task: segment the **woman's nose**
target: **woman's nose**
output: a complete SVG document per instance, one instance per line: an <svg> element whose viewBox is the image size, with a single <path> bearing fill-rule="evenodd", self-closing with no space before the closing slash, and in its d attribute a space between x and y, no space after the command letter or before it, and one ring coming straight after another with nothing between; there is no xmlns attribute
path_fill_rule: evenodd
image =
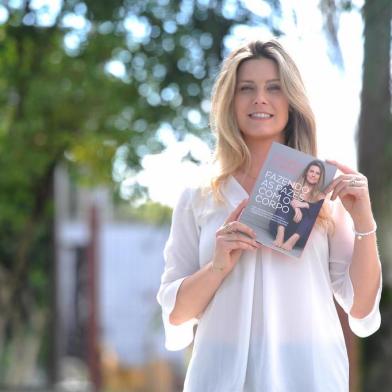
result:
<svg viewBox="0 0 392 392"><path fill-rule="evenodd" d="M268 102L266 95L266 93L262 90L257 90L256 93L256 95L254 99L254 104L264 104Z"/></svg>

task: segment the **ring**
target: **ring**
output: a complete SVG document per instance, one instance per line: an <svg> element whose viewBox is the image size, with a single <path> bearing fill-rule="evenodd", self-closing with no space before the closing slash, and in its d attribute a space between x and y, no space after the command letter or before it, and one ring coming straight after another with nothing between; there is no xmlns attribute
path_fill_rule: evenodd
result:
<svg viewBox="0 0 392 392"><path fill-rule="evenodd" d="M350 180L349 185L349 186L354 187L359 187L366 184L366 182L362 180L357 178L354 178Z"/></svg>
<svg viewBox="0 0 392 392"><path fill-rule="evenodd" d="M234 232L231 227L232 225L232 223L227 223L229 224L224 225L222 229L222 231L226 234L230 234Z"/></svg>

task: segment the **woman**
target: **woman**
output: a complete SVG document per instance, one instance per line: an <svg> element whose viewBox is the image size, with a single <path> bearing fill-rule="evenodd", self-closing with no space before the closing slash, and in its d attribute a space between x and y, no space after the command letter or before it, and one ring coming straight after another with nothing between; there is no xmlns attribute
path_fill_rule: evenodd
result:
<svg viewBox="0 0 392 392"><path fill-rule="evenodd" d="M249 392L272 391L287 392L348 391L348 360L343 336L332 294L348 314L352 330L359 336L367 336L379 329L380 317L378 307L381 289L381 271L376 244L375 225L371 209L366 177L338 163L332 161L343 173L330 184L326 192L331 192L331 209L325 202L301 258L297 260L257 243L254 232L238 220L272 142L276 141L316 156L315 124L300 75L292 59L276 40L264 42L257 41L243 46L231 53L224 62L215 84L212 96L211 123L217 139L215 155L220 171L207 189L188 189L183 192L174 211L170 235L164 251L165 268L157 298L162 307L166 336L166 347L170 350L182 349L195 341L184 385L184 392Z"/></svg>
<svg viewBox="0 0 392 392"><path fill-rule="evenodd" d="M325 169L323 163L318 160L312 160L305 168L296 183L300 184L301 191L296 198L292 198L290 204L288 213L278 208L270 222L270 229L275 238L273 245L290 252L295 246L304 247L325 198L325 194L322 192L324 185ZM281 189L281 194L290 195L294 194L293 190L290 184ZM287 222L286 226L276 222Z"/></svg>

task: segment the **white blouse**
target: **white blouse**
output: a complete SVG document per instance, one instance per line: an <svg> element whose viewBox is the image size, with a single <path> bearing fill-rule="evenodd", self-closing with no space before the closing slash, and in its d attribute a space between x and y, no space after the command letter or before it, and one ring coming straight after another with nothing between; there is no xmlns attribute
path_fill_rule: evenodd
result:
<svg viewBox="0 0 392 392"><path fill-rule="evenodd" d="M187 371L184 388L185 392L348 392L348 359L343 334L333 299L333 295L348 314L353 304L353 289L349 274L354 238L351 218L339 201L331 202L335 226L332 237L315 225L300 259L290 257L266 247L253 251L245 251L235 267L220 286L199 320L193 319L177 326L170 324L169 315L174 307L178 290L183 280L197 271L212 259L215 243L215 233L230 213L248 194L232 175L222 190L227 203L218 205L214 202L211 194L203 195L199 189L185 189L174 210L170 235L165 248L165 268L157 298L162 308L166 337L166 349L179 350L188 346L194 340L193 352ZM364 319L357 319L349 315L349 323L353 332L360 337L365 337L375 332L380 326L379 304L381 293L381 283L372 311ZM198 324L194 338L194 324Z"/></svg>

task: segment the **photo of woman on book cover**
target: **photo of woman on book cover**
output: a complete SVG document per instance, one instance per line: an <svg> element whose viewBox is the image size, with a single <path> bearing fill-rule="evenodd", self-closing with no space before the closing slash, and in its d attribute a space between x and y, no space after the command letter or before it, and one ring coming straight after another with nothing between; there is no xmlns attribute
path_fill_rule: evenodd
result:
<svg viewBox="0 0 392 392"><path fill-rule="evenodd" d="M300 185L301 192L297 194L297 197L290 197L289 209L287 213L285 209L276 209L275 213L270 222L270 230L275 239L272 244L287 251L291 251L295 246L303 248L310 234L312 228L325 198L323 191L325 184L325 168L323 164L320 160L312 160L305 168L296 183ZM284 187L280 192L281 195L293 195L295 192L290 184ZM287 223L285 226L283 222Z"/></svg>

